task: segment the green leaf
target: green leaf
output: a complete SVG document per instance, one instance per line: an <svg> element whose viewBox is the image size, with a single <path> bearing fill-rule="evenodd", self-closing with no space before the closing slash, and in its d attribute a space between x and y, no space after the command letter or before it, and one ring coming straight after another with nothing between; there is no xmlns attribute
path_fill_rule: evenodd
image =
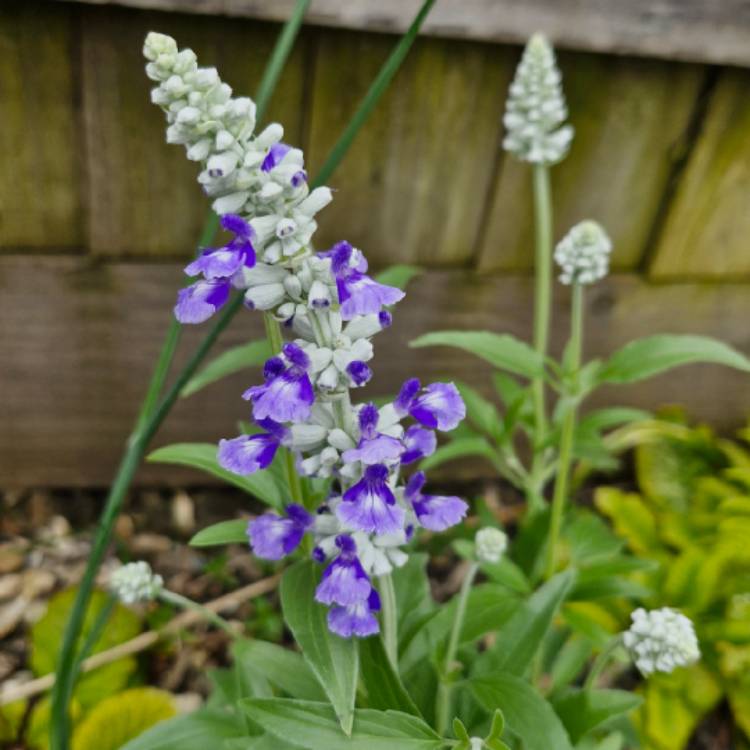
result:
<svg viewBox="0 0 750 750"><path fill-rule="evenodd" d="M573 743L577 742L588 732L605 722L617 716L632 710L642 703L642 698L632 692L611 689L593 690L572 689L552 702L555 710L562 721Z"/></svg>
<svg viewBox="0 0 750 750"><path fill-rule="evenodd" d="M161 722L138 737L120 748L120 750L204 750L215 747L223 740L242 736L246 732L224 712L204 710L200 710L190 714L183 715Z"/></svg>
<svg viewBox="0 0 750 750"><path fill-rule="evenodd" d="M412 278L422 273L423 269L417 266L402 264L397 264L383 270L374 277L377 282L387 285L396 287L404 291Z"/></svg>
<svg viewBox="0 0 750 750"><path fill-rule="evenodd" d="M497 466L497 450L492 447L485 437L478 436L454 438L444 445L439 447L434 453L423 460L420 465L420 469L427 471L450 461L474 456L487 459L493 466Z"/></svg>
<svg viewBox="0 0 750 750"><path fill-rule="evenodd" d="M160 722L170 718L176 713L170 692L142 687L123 691L98 703L79 725L75 729L72 746L72 750L118 750L126 743Z"/></svg>
<svg viewBox="0 0 750 750"><path fill-rule="evenodd" d="M302 652L305 659L323 688L337 715L343 731L347 734L351 732L354 713L354 704L359 670L357 645L353 639L343 639L331 633L327 626L327 609L314 600L313 596L318 580L312 561L300 561L284 572L280 589L284 618Z"/></svg>
<svg viewBox="0 0 750 750"><path fill-rule="evenodd" d="M479 702L488 712L500 708L511 732L522 740L524 750L572 750L571 742L562 723L548 702L543 699L526 680L505 672L501 672L485 677L470 679L471 690Z"/></svg>
<svg viewBox="0 0 750 750"><path fill-rule="evenodd" d="M31 632L31 668L36 676L42 676L55 671L61 634L69 617L77 591L74 587L55 594L50 600L46 612L33 626ZM105 697L122 689L137 667L134 657L125 657L80 676L74 696L85 708L95 704ZM91 649L92 655L109 649L135 637L141 630L140 620L136 614L124 606L117 604L110 615L108 622ZM108 595L101 591L94 591L88 608L77 648L85 641L95 622L98 614L108 600Z"/></svg>
<svg viewBox="0 0 750 750"><path fill-rule="evenodd" d="M481 673L496 669L516 675L523 675L530 664L551 625L553 619L571 589L575 579L575 570L569 569L556 575L548 581L518 607L511 618L502 626L495 646L479 664Z"/></svg>
<svg viewBox="0 0 750 750"><path fill-rule="evenodd" d="M233 347L216 357L189 380L182 390L180 396L188 397L210 384L242 370L260 366L273 355L266 339Z"/></svg>
<svg viewBox="0 0 750 750"><path fill-rule="evenodd" d="M530 378L544 376L544 360L531 346L508 334L498 334L487 331L440 331L426 334L411 342L410 347L448 346L467 351L483 359L495 367Z"/></svg>
<svg viewBox="0 0 750 750"><path fill-rule="evenodd" d="M401 681L400 677L396 674L386 653L381 637L376 636L360 640L359 644L360 666L363 683L367 691L368 707L373 709L386 710L395 710L421 717L420 712Z"/></svg>
<svg viewBox="0 0 750 750"><path fill-rule="evenodd" d="M282 509L285 502L284 495L281 488L269 472L263 471L246 476L240 476L222 468L219 464L217 458L217 448L216 444L192 443L178 443L159 448L148 455L147 460L151 462L173 464L186 466L204 471L229 483L260 499L278 510Z"/></svg>
<svg viewBox="0 0 750 750"><path fill-rule="evenodd" d="M465 403L468 418L477 428L497 441L501 438L503 430L502 421L495 406L481 395L477 390L462 382L454 381Z"/></svg>
<svg viewBox="0 0 750 750"><path fill-rule="evenodd" d="M591 411L582 416L577 426L583 431L590 430L601 431L632 422L648 420L652 418L651 413L644 410L627 407L609 407Z"/></svg>
<svg viewBox="0 0 750 750"><path fill-rule="evenodd" d="M749 372L750 368L750 360L741 353L723 342L708 337L689 335L657 335L630 342L610 357L599 373L599 381L622 384L635 382L659 374L675 367L692 363L705 363L718 364Z"/></svg>
<svg viewBox="0 0 750 750"><path fill-rule="evenodd" d="M359 709L355 712L351 734L348 738L341 733L334 711L327 704L283 699L251 699L241 702L250 718L264 729L283 740L310 750L405 750L437 750L445 745L443 740L423 721L417 717L394 711L379 711L368 709Z"/></svg>
<svg viewBox="0 0 750 750"><path fill-rule="evenodd" d="M240 663L246 668L259 673L278 688L294 698L305 700L321 701L325 699L324 693L313 672L300 654L278 645L268 642L257 640L242 639L234 642L233 651L235 661Z"/></svg>
<svg viewBox="0 0 750 750"><path fill-rule="evenodd" d="M193 536L188 544L197 547L213 546L237 543L246 544L248 540L247 531L248 519L237 519L217 523L203 529Z"/></svg>

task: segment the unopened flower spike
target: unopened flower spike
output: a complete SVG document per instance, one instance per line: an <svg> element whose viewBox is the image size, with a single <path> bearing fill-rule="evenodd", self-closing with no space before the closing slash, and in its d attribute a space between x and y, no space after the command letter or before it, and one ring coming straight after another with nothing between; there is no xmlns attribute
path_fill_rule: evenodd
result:
<svg viewBox="0 0 750 750"><path fill-rule="evenodd" d="M612 249L612 242L604 229L596 222L588 220L575 225L557 245L554 255L555 261L561 267L560 281L567 285L576 284L587 285L595 283L607 275L609 267L609 260Z"/></svg>
<svg viewBox="0 0 750 750"><path fill-rule="evenodd" d="M111 574L109 582L109 589L125 604L132 604L154 600L163 591L163 580L161 576L154 573L148 563L144 561L139 561L126 564L119 568Z"/></svg>
<svg viewBox="0 0 750 750"><path fill-rule="evenodd" d="M280 514L268 512L248 523L248 541L256 556L276 561L300 548L305 533L312 535L312 557L325 568L314 598L328 609L328 628L342 637L364 637L379 632L380 597L372 581L407 563L405 549L418 526L439 532L462 521L468 507L459 497L423 494L426 477L420 471L405 483L400 469L436 451L436 431L452 431L465 416L465 406L454 383L423 384L409 378L394 401L379 408L374 403L352 405L352 394L372 379L373 337L393 323L389 308L404 298L404 291L372 280L364 253L344 240L326 251L315 252L311 243L317 225L312 217L332 199L327 187L308 192L302 151L282 142L283 130L278 124L254 134L254 104L248 99L234 99L214 69L200 69L191 50L180 51L169 37L150 34L145 47L148 74L159 83L152 98L166 110L169 141L186 144L188 157L204 164L199 180L232 237L224 246L206 249L184 270L199 280L179 294L175 314L181 322L202 323L224 304L233 288L243 290L245 307L273 315L290 338L263 367L263 382L244 391L259 432L219 441L218 464L241 476L267 469L281 446L294 452L298 472L310 477L335 479L333 495L312 512L293 502Z"/></svg>
<svg viewBox="0 0 750 750"><path fill-rule="evenodd" d="M700 651L692 620L674 609L666 608L648 611L642 608L637 609L631 614L632 623L630 627L623 635L623 643L628 650L636 665L644 676L648 676L655 672L669 673L678 667L687 666L699 660Z"/></svg>
<svg viewBox="0 0 750 750"><path fill-rule="evenodd" d="M568 112L561 84L562 76L557 66L553 49L545 37L535 33L527 43L510 88L503 120L507 133L502 146L520 160L536 164L555 164L565 157L573 137L573 127L565 123Z"/></svg>
<svg viewBox="0 0 750 750"><path fill-rule="evenodd" d="M507 549L508 541L507 535L502 530L492 527L486 527L478 531L475 537L475 552L477 560L481 563L498 563Z"/></svg>

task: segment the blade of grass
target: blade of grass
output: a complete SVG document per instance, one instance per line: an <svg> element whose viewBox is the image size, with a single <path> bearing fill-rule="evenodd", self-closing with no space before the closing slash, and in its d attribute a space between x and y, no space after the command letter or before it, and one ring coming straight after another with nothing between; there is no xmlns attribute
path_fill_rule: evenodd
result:
<svg viewBox="0 0 750 750"><path fill-rule="evenodd" d="M139 419L119 466L102 514L86 569L80 585L71 616L66 626L56 672L57 676L52 698L51 750L69 750L68 707L73 686L75 658L75 646L83 621L95 578L110 539L113 527L133 477L143 457L149 442L174 404L182 389L192 376L218 337L242 306L243 295L236 295L224 308L161 402L149 413L142 408L143 420ZM403 60L435 0L426 0L410 27L382 68L347 128L329 154L320 172L313 182L313 187L322 184L333 173ZM309 0L299 0L292 19L288 22L277 43L284 41L290 50L294 37L284 33L293 19L298 27ZM153 377L165 379L171 360L170 353L164 353L169 344L169 333ZM272 80L268 68L263 78ZM219 218L212 214L215 229ZM276 81L280 72L280 68L274 71ZM269 64L277 57L275 51Z"/></svg>

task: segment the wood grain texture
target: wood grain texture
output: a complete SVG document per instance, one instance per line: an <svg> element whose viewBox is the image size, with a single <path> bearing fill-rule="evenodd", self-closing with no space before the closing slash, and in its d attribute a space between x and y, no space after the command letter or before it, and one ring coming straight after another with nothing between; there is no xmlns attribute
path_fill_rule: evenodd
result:
<svg viewBox="0 0 750 750"><path fill-rule="evenodd" d="M637 266L644 252L675 160L682 153L682 142L689 125L705 70L698 66L676 66L657 61L609 58L593 54L559 54L571 120L576 132L569 156L552 170L555 240L563 236L574 223L589 218L598 220L614 240L613 267L623 271ZM530 270L533 264L533 229L531 169L508 155L502 156L478 262L480 270Z"/></svg>
<svg viewBox="0 0 750 750"><path fill-rule="evenodd" d="M520 43L537 30L544 31L562 47L736 65L750 65L750 4L745 0L591 0L440 0L423 27L426 33L439 36ZM403 32L421 4L419 0L313 0L307 17L308 23L392 32ZM120 4L138 7L283 20L289 16L295 0L84 0L99 4Z"/></svg>
<svg viewBox="0 0 750 750"><path fill-rule="evenodd" d="M151 28L173 35L181 46L195 49L201 66L218 66L222 77L241 95L253 95L278 32L278 26L256 22L135 12L110 8L102 9L88 8L82 19L82 67L87 153L89 169L89 212L88 243L92 254L124 257L128 255L186 257L194 252L194 244L210 205L196 181L198 166L187 160L183 147L166 144L164 114L150 102L149 92L153 84L145 75L141 48L146 34ZM306 43L302 40L289 60L267 118L283 121L289 141L299 145L302 135L303 60Z"/></svg>
<svg viewBox="0 0 750 750"><path fill-rule="evenodd" d="M378 105L331 182L342 189L326 212L318 240L322 247L343 237L363 248L377 248L377 262L416 262L436 266L465 266L470 260L482 218L485 196L490 185L497 146L503 91L507 88L513 68L509 49L438 40L418 40L385 96ZM326 31L321 33L315 71L313 105L308 156L313 166L320 165L355 110L393 45L392 39L374 35Z"/></svg>
<svg viewBox="0 0 750 750"><path fill-rule="evenodd" d="M3 488L30 486L100 486L110 481L134 418L166 326L181 273L177 264L126 263L94 264L83 258L0 258L0 288L5 312L0 321L0 348L5 354L0 374L0 474ZM408 350L409 340L433 329L491 329L528 337L531 326L531 278L478 276L461 271L432 271L417 279L396 312L393 327L376 338L373 395L394 392L406 377L417 375L425 380L459 377L490 393L488 371L479 360L448 349ZM744 323L750 315L748 285L728 284L710 290L695 284L652 286L629 274L612 277L589 293L586 338L586 356L604 355L636 336L662 331L715 334L747 352L750 348L750 335ZM725 429L740 424L750 408L750 378L722 368L692 365L635 387L612 389L601 393L591 405L621 403L649 407L678 402L688 406L690 413ZM258 374L243 374L214 385L178 405L154 441L155 446L177 441L213 441L235 433L237 420L249 417L248 407L239 394ZM222 340L219 350L261 334L260 316L241 312ZM206 481L203 476L150 465L139 475L139 482ZM567 303L560 289L555 300L554 344L559 351L568 326ZM177 364L183 361L206 327L186 328Z"/></svg>
<svg viewBox="0 0 750 750"><path fill-rule="evenodd" d="M663 227L649 273L654 279L748 277L750 273L750 111L750 71L727 70L722 72L714 90L702 128L689 159Z"/></svg>
<svg viewBox="0 0 750 750"><path fill-rule="evenodd" d="M83 234L81 206L80 138L72 69L73 28L70 7L5 2L0 5L0 243L0 249L62 251L81 245Z"/></svg>

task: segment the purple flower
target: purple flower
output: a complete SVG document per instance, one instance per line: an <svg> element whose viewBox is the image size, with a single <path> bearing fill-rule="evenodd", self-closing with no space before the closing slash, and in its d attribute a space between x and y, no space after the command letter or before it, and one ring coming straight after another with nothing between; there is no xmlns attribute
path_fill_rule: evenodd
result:
<svg viewBox="0 0 750 750"><path fill-rule="evenodd" d="M179 290L177 303L174 309L175 316L180 323L187 324L195 324L204 322L226 303L230 289L230 282L226 279L215 279L213 280L201 280L188 287Z"/></svg>
<svg viewBox="0 0 750 750"><path fill-rule="evenodd" d="M221 467L240 475L248 475L265 468L272 462L278 448L287 434L286 428L270 419L261 420L259 425L268 431L252 435L243 435L230 440L224 439L220 441L218 451L218 460Z"/></svg>
<svg viewBox="0 0 750 750"><path fill-rule="evenodd" d="M364 464L378 464L384 461L392 461L398 458L404 449L400 441L395 438L377 431L378 419L378 410L375 404L366 404L359 410L359 431L361 436L356 448L351 448L343 453L341 457L348 464L359 460Z"/></svg>
<svg viewBox="0 0 750 750"><path fill-rule="evenodd" d="M292 343L285 343L282 348L284 358L274 357L268 360L264 367L265 384L258 386L253 386L243 394L243 398L251 400L253 404L253 414L256 421L268 418L277 422L302 422L308 418L315 397L311 382L307 373L311 361L300 347Z"/></svg>
<svg viewBox="0 0 750 750"><path fill-rule="evenodd" d="M261 170L265 172L269 172L281 162L286 155L291 149L289 145L282 143L275 143L269 150L261 165Z"/></svg>
<svg viewBox="0 0 750 750"><path fill-rule="evenodd" d="M339 242L330 251L320 254L324 257L331 257L331 269L336 281L341 314L343 320L350 320L358 315L379 314L384 306L393 305L402 299L405 295L400 289L378 283L364 273L367 268L364 258L353 268L350 263L354 248L347 242Z"/></svg>
<svg viewBox="0 0 750 750"><path fill-rule="evenodd" d="M438 383L430 384L420 392L420 380L413 378L405 382L394 404L397 412L403 415L408 414L428 428L446 431L454 429L465 416L465 405L454 383Z"/></svg>
<svg viewBox="0 0 750 750"><path fill-rule="evenodd" d="M298 505L291 504L286 508L287 518L271 513L267 513L248 523L248 533L250 544L255 555L263 559L277 560L291 553L300 543L306 530L312 526L313 519L304 508Z"/></svg>
<svg viewBox="0 0 750 750"><path fill-rule="evenodd" d="M355 386L364 386L372 377L372 371L368 365L364 362L359 360L354 360L347 365L346 370Z"/></svg>
<svg viewBox="0 0 750 750"><path fill-rule="evenodd" d="M335 540L340 553L328 566L324 571L321 581L315 592L315 600L323 604L336 604L346 607L362 602L366 602L372 588L369 579L356 555L356 545L353 539L347 535L339 535Z"/></svg>
<svg viewBox="0 0 750 750"><path fill-rule="evenodd" d="M430 455L436 450L437 442L434 431L425 429L416 425L412 425L407 429L402 441L405 450L402 454L400 459L402 464L408 464Z"/></svg>
<svg viewBox="0 0 750 750"><path fill-rule="evenodd" d="M442 531L460 522L467 512L468 508L466 502L455 496L438 496L422 495L421 490L426 480L424 472L418 472L411 477L406 487L405 497L411 503L418 520L423 527L433 531Z"/></svg>
<svg viewBox="0 0 750 750"><path fill-rule="evenodd" d="M226 214L221 219L222 228L235 234L234 238L224 246L217 248L208 248L195 260L184 268L185 273L191 276L203 275L205 279L229 278L243 267L252 268L256 262L255 250L252 243L255 238L255 233L251 226L239 216L234 214Z"/></svg>
<svg viewBox="0 0 750 750"><path fill-rule="evenodd" d="M352 636L365 637L379 633L379 624L373 612L380 611L381 603L377 592L373 587L367 600L358 602L352 605L345 607L334 605L328 613L328 626L331 631L343 638L351 638Z"/></svg>
<svg viewBox="0 0 750 750"><path fill-rule="evenodd" d="M396 503L395 497L387 482L388 468L380 463L366 467L363 478L344 493L343 498L336 511L340 520L356 529L380 535L399 531L403 528L405 513Z"/></svg>

